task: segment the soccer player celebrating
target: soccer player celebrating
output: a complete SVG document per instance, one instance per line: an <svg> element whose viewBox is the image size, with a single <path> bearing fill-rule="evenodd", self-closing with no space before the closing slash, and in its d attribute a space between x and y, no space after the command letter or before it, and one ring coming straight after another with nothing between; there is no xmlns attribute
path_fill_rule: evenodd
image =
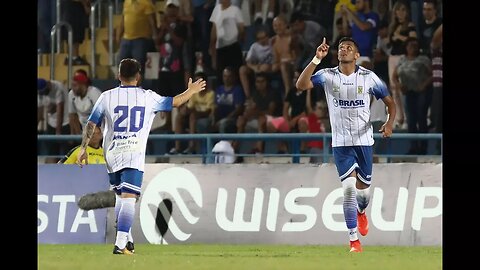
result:
<svg viewBox="0 0 480 270"><path fill-rule="evenodd" d="M103 145L105 152L106 165L111 185L118 196L115 204L117 223L117 234L113 254L133 254L133 244L127 247L127 242L134 243L129 234L134 218L136 198L140 195L145 163L145 154L148 137L155 113L162 111L171 111L173 106L177 107L188 101L192 95L205 89L206 83L202 78L194 82L189 78L188 87L184 92L173 97L167 97L161 96L151 90L146 90L136 86L140 80L141 65L136 59L123 59L119 65L119 73L120 86L103 92L95 103L84 130L80 152L77 159L77 163L81 168L84 161L88 165L86 148L94 133L95 127L104 124Z"/></svg>
<svg viewBox="0 0 480 270"><path fill-rule="evenodd" d="M313 74L320 61L327 55L329 47L324 37L322 44L317 47L316 54L298 78L296 85L297 89L301 91L321 85L325 92L328 106L331 125L333 154L338 174L342 184L344 196L343 201L343 210L350 241L350 252L362 252L362 247L357 235L357 221L360 234L364 236L368 233L368 222L365 210L369 203L373 156L372 145L374 144L372 126L369 120L370 116L370 99L371 95L378 99L382 99L388 108L388 118L379 131L386 137L391 137L396 110L394 102L386 86L374 72L356 65L356 61L360 56L357 44L351 37L345 37L340 40L338 48L338 66L319 70Z"/></svg>

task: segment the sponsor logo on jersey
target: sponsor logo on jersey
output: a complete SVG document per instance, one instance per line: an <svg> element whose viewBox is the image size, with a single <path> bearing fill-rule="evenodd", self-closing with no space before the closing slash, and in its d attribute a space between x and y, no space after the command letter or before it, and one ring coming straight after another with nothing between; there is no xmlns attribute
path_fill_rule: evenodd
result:
<svg viewBox="0 0 480 270"><path fill-rule="evenodd" d="M137 137L137 135L135 134L131 135L114 135L113 140L120 139L126 139L134 137Z"/></svg>
<svg viewBox="0 0 480 270"><path fill-rule="evenodd" d="M340 87L334 84L333 87L333 92L339 92L340 88Z"/></svg>
<svg viewBox="0 0 480 270"><path fill-rule="evenodd" d="M340 99L339 101L338 99L338 106L339 106L343 108L353 108L364 107L365 105L365 104L363 99L351 100L344 100ZM335 105L335 100L334 103Z"/></svg>

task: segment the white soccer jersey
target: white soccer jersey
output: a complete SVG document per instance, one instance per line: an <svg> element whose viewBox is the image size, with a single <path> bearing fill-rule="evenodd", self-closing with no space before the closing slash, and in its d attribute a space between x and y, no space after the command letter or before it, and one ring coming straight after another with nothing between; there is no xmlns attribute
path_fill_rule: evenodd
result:
<svg viewBox="0 0 480 270"><path fill-rule="evenodd" d="M355 72L348 76L341 73L338 67L322 69L312 75L311 80L315 86L320 85L323 87L326 94L332 133L332 147L343 146L371 146L374 142L372 128L370 121L370 95L374 95L377 99L386 97L389 94L386 86L374 72L357 65Z"/></svg>
<svg viewBox="0 0 480 270"><path fill-rule="evenodd" d="M156 112L161 111L172 111L173 98L161 96L151 90L146 90L139 87L129 86L121 86L106 91L101 94L94 106L88 120L100 125L104 124L103 137L103 143L104 153L107 164L107 171L110 173L118 171L124 168L132 168L144 171L146 145L152 123Z"/></svg>

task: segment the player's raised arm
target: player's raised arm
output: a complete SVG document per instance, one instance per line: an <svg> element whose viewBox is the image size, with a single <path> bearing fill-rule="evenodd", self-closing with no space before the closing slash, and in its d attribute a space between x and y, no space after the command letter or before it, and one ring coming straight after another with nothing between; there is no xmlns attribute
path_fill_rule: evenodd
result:
<svg viewBox="0 0 480 270"><path fill-rule="evenodd" d="M88 156L86 150L89 143L94 133L95 129L95 123L91 121L88 121L84 129L81 146L80 147L80 151L77 157L77 162L75 163L81 167L83 167L83 161L85 161L85 164L88 164Z"/></svg>
<svg viewBox="0 0 480 270"><path fill-rule="evenodd" d="M324 36L323 40L322 44L321 44L317 47L316 54L311 61L305 68L300 75L296 83L296 86L297 90L304 90L313 88L313 84L310 79L316 67L327 54L329 49L329 45L326 43L326 39Z"/></svg>
<svg viewBox="0 0 480 270"><path fill-rule="evenodd" d="M188 101L191 97L194 94L204 90L206 87L206 81L201 78L200 78L196 81L192 83L192 79L190 78L189 77L188 87L183 93L176 95L173 99L173 107L177 107Z"/></svg>

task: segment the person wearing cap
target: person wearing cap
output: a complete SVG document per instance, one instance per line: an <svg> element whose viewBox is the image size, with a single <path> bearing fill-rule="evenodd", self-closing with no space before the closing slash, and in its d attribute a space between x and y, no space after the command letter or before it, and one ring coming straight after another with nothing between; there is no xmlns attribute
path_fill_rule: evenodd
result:
<svg viewBox="0 0 480 270"><path fill-rule="evenodd" d="M81 134L82 128L87 122L87 118L92 110L93 106L101 94L101 90L94 86L90 85L90 81L84 70L77 70L74 74L72 82L72 88L68 94L69 112L69 116L70 134Z"/></svg>
<svg viewBox="0 0 480 270"><path fill-rule="evenodd" d="M68 115L68 103L66 102L68 94L65 85L58 81L52 80L47 80L42 78L37 78L37 125L42 121L46 121L46 129L42 131L46 134L70 134ZM65 153L68 148L66 142L50 143L47 151L49 155L56 155ZM48 158L45 163L56 163L57 159ZM47 119L44 119L44 115L46 115Z"/></svg>

